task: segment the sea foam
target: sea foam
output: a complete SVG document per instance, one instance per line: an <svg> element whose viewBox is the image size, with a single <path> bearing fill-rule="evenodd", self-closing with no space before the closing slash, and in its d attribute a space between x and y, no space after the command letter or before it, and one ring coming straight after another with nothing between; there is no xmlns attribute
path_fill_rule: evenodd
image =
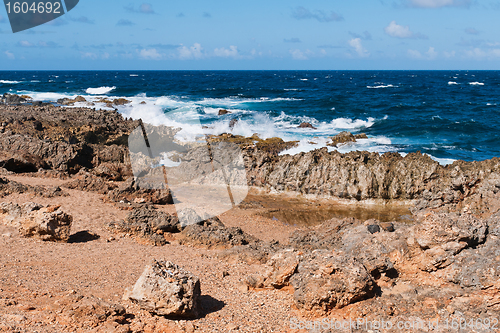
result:
<svg viewBox="0 0 500 333"><path fill-rule="evenodd" d="M86 89L86 93L93 95L103 95L108 93L116 89L116 87L114 86L112 87L108 87L90 88Z"/></svg>

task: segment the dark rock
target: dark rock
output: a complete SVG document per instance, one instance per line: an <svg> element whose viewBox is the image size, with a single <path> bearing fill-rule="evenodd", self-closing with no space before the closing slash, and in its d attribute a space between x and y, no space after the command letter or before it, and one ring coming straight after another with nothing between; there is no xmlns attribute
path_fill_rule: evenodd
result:
<svg viewBox="0 0 500 333"><path fill-rule="evenodd" d="M132 234L140 240L155 246L161 246L167 244L167 242L162 233L176 233L180 231L180 226L177 217L158 210L153 207L144 206L131 211L125 221L113 222L108 225L109 229L114 232L125 233Z"/></svg>
<svg viewBox="0 0 500 333"><path fill-rule="evenodd" d="M367 228L368 231L372 234L380 232L380 227L377 225L368 225Z"/></svg>
<svg viewBox="0 0 500 333"><path fill-rule="evenodd" d="M107 193L107 198L112 201L117 202L124 201L128 202L132 202L138 199L144 199L146 203L161 205L174 204L171 192L169 189L144 189L138 186L136 182L133 177L131 177L121 184L115 189Z"/></svg>
<svg viewBox="0 0 500 333"><path fill-rule="evenodd" d="M26 102L26 99L18 95L14 94L3 93L3 99L5 103L6 104L10 105L14 105L21 104Z"/></svg>
<svg viewBox="0 0 500 333"><path fill-rule="evenodd" d="M380 222L380 227L385 231L389 232L393 232L395 231L394 224L390 222L382 222L381 224Z"/></svg>
<svg viewBox="0 0 500 333"><path fill-rule="evenodd" d="M245 245L258 242L258 239L253 236L248 234L238 227L227 227L216 217L204 221L200 224L188 225L181 233L180 244L189 244L197 246L203 246L209 248L225 248L238 245Z"/></svg>
<svg viewBox="0 0 500 333"><path fill-rule="evenodd" d="M311 124L306 122L301 123L298 127L299 128L303 128L318 129Z"/></svg>
<svg viewBox="0 0 500 333"><path fill-rule="evenodd" d="M228 114L232 113L229 111L224 109L220 109L218 113L219 116Z"/></svg>
<svg viewBox="0 0 500 333"><path fill-rule="evenodd" d="M233 119L232 119L229 124L229 128L232 129L234 128L239 121L239 119L235 119L237 118Z"/></svg>
<svg viewBox="0 0 500 333"><path fill-rule="evenodd" d="M367 135L363 133L354 135L350 132L344 131L335 136L331 138L332 141L326 145L336 147L340 146L339 145L351 142L355 142L359 139L368 139Z"/></svg>
<svg viewBox="0 0 500 333"><path fill-rule="evenodd" d="M123 98L118 98L120 99L114 99L113 102L114 105L125 105L131 103L131 101L129 100L127 100Z"/></svg>

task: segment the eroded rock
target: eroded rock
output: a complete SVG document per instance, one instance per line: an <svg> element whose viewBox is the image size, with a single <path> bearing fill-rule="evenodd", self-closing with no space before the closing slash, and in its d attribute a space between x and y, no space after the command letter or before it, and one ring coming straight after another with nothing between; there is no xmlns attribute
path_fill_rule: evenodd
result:
<svg viewBox="0 0 500 333"><path fill-rule="evenodd" d="M200 282L198 277L176 265L168 261L158 261L154 260L151 264L146 266L145 270L132 289L125 292L124 297L125 300L130 300L136 303L143 309L149 311L158 315L193 318L197 317L199 313L199 300L201 293Z"/></svg>

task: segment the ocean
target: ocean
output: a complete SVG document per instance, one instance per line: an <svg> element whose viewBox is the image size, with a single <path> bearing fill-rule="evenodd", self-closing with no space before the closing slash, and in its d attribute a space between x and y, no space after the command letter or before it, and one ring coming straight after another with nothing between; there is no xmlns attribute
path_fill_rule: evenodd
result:
<svg viewBox="0 0 500 333"><path fill-rule="evenodd" d="M73 98L80 95L93 102L105 96L110 99L122 97L129 99L133 103L116 107L125 117L142 118L145 122L183 127L178 139L186 139L196 134L200 122L210 134L227 133L249 136L257 132L261 138L275 137L300 141L298 147L282 153L293 154L327 146L328 138L344 131L367 134L368 138L337 148L342 152L365 150L373 152L398 152L402 154L419 151L429 155L442 164L448 164L456 160L483 160L500 156L500 71L0 71L0 93L30 94L35 100L52 101L65 97ZM303 122L308 122L318 129L297 128ZM107 109L104 103L94 103L91 108ZM222 116L218 115L220 108L232 112ZM235 117L238 121L232 130L229 124ZM87 106L85 102L75 106Z"/></svg>

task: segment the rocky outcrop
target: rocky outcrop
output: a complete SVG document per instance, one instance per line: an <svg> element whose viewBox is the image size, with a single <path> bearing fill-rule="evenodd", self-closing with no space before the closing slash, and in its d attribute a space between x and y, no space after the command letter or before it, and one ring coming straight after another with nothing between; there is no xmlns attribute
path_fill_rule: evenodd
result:
<svg viewBox="0 0 500 333"><path fill-rule="evenodd" d="M161 205L174 204L173 199L171 191L168 189L149 189L141 188L137 183L134 178L129 178L124 182L114 189L108 192L107 193L107 198L112 201L117 202L123 201L126 202L142 201L146 203ZM96 170L93 171L96 173Z"/></svg>
<svg viewBox="0 0 500 333"><path fill-rule="evenodd" d="M315 127L311 124L307 122L305 122L301 123L298 127L298 128L302 128L317 129L316 127Z"/></svg>
<svg viewBox="0 0 500 333"><path fill-rule="evenodd" d="M176 317L195 318L199 315L199 299L201 294L200 281L195 275L168 261L158 261L154 260L151 264L146 266L145 270L132 289L126 291L124 295L124 300L130 300L136 303L143 309L159 315Z"/></svg>
<svg viewBox="0 0 500 333"><path fill-rule="evenodd" d="M258 242L259 240L253 236L245 232L240 227L227 227L216 217L205 220L197 224L193 224L186 226L180 235L179 244L188 244L196 246L201 246L209 248L226 248L239 245L245 245Z"/></svg>
<svg viewBox="0 0 500 333"><path fill-rule="evenodd" d="M130 212L125 221L113 222L108 225L108 227L112 232L132 234L142 242L157 246L168 244L163 235L165 233L178 233L181 229L178 218L177 217L148 206L143 206Z"/></svg>
<svg viewBox="0 0 500 333"><path fill-rule="evenodd" d="M26 99L22 96L21 96L14 94L4 93L2 97L0 99L0 104L15 105L21 104L26 102Z"/></svg>
<svg viewBox="0 0 500 333"><path fill-rule="evenodd" d="M353 143L360 139L368 139L367 135L363 133L354 135L349 132L345 131L340 133L335 136L330 138L331 142L327 143L328 146L337 147L340 145L347 143L353 142Z"/></svg>
<svg viewBox="0 0 500 333"><path fill-rule="evenodd" d="M71 225L73 220L72 216L60 210L60 206L52 206L44 207L38 204L29 202L20 206L16 204L6 203L0 204L0 217L3 221L3 223L13 227L17 227L23 236L29 238L38 238L45 241L68 242L70 235Z"/></svg>

